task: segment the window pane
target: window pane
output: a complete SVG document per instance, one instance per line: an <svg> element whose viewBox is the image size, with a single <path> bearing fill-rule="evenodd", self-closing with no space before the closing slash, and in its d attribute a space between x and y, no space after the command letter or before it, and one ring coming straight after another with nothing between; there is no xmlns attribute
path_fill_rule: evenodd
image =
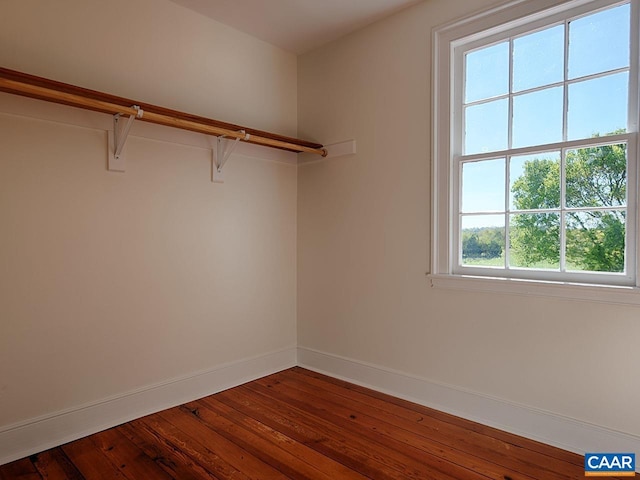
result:
<svg viewBox="0 0 640 480"><path fill-rule="evenodd" d="M508 93L509 65L509 45L507 41L499 44L478 50L467 54L465 60L466 71L465 82L465 103L468 103Z"/></svg>
<svg viewBox="0 0 640 480"><path fill-rule="evenodd" d="M505 211L505 159L490 160L475 162L467 162L462 164L462 212L480 212Z"/></svg>
<svg viewBox="0 0 640 480"><path fill-rule="evenodd" d="M546 152L537 154L517 156L513 156L510 161L510 209L515 210L547 209L560 207L560 152Z"/></svg>
<svg viewBox="0 0 640 480"><path fill-rule="evenodd" d="M624 72L569 85L568 132L568 139L572 140L625 132L627 127L628 73Z"/></svg>
<svg viewBox="0 0 640 480"><path fill-rule="evenodd" d="M521 37L515 39L513 43L513 88L515 92L562 81L564 76L564 24Z"/></svg>
<svg viewBox="0 0 640 480"><path fill-rule="evenodd" d="M465 154L471 154L503 150L507 149L508 137L508 99L499 100L465 108Z"/></svg>
<svg viewBox="0 0 640 480"><path fill-rule="evenodd" d="M569 27L569 55L568 70L570 79L629 66L630 53L630 5L626 4L584 17L570 22Z"/></svg>
<svg viewBox="0 0 640 480"><path fill-rule="evenodd" d="M516 214L510 216L510 266L523 268L552 269L560 270L560 222L558 213L538 213L536 214Z"/></svg>
<svg viewBox="0 0 640 480"><path fill-rule="evenodd" d="M462 246L461 250L462 256L461 265L483 266L504 267L505 233L505 219L504 215L474 215L470 216L464 215L461 221L462 225L461 240Z"/></svg>
<svg viewBox="0 0 640 480"><path fill-rule="evenodd" d="M523 95L515 96L513 100L513 148L537 145L542 145L562 141L563 103L563 87L554 87Z"/></svg>
<svg viewBox="0 0 640 480"><path fill-rule="evenodd" d="M567 270L582 271L623 272L625 261L625 239L626 211L606 211L574 212L566 214L566 244Z"/></svg>
<svg viewBox="0 0 640 480"><path fill-rule="evenodd" d="M566 205L571 208L582 207L626 206L627 167L626 144L617 144L592 147L568 151L566 155Z"/></svg>

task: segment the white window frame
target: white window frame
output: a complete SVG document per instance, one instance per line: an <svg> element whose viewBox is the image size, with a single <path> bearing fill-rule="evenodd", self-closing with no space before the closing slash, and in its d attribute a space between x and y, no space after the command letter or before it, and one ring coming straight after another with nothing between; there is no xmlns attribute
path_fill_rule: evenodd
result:
<svg viewBox="0 0 640 480"><path fill-rule="evenodd" d="M630 82L629 97L629 132L615 137L603 137L603 143L611 143L615 140L627 142L628 168L627 229L631 229L631 237L636 239L633 245L627 244L627 275L572 275L550 279L540 275L534 269L504 276L504 269L498 276L495 269L458 268L459 242L457 236L459 228L454 228L452 224L458 221L459 170L455 160L463 153L455 150L461 143L462 112L457 111L463 102L456 102L455 93L462 91L462 75L454 76L454 67L461 71L462 55L455 49L463 45L465 50L483 43L489 44L505 36L505 31L509 31L509 36L541 28L566 17L575 17L596 10L623 3L619 0L516 0L437 28L433 31L434 70L432 82L433 92L432 231L431 272L429 276L433 286L461 289L586 299L611 303L640 304L640 277L637 260L640 256L640 239L638 235L638 212L636 195L638 191L638 142L639 98L637 77ZM640 0L631 0L631 47L630 72L638 72L639 61ZM559 149L584 141L559 143ZM602 278L602 283L596 282L595 278Z"/></svg>

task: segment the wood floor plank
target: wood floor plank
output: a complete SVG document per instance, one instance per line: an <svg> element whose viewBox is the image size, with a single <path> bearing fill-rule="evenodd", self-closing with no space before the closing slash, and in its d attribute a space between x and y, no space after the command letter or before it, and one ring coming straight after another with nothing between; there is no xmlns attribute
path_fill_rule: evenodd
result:
<svg viewBox="0 0 640 480"><path fill-rule="evenodd" d="M399 449L393 448L386 439L374 435L368 436L364 431L351 431L340 424L335 424L320 416L311 414L308 410L301 410L298 405L284 399L267 396L272 392L257 391L255 385L245 387L251 390L250 397L242 402L245 406L249 408L259 402L267 409L273 407L275 411L282 412L284 416L279 420L286 422L286 418L295 418L296 425L303 425L309 430L314 431L329 439L313 446L322 449L324 454L339 457L340 450L348 446L347 457L354 457L359 454L379 463L378 468L391 478L423 478L434 475L444 478L487 478L475 473L444 462L440 459L421 454L419 458L408 455L406 449ZM221 401L225 401L223 397L219 397ZM295 429L292 434L296 433Z"/></svg>
<svg viewBox="0 0 640 480"><path fill-rule="evenodd" d="M276 410L271 410L272 405L266 406L259 401L255 401L251 399L244 400L242 393L235 388L231 397L227 391L224 396L216 396L217 400L235 409L242 414L259 421L309 447L333 460L342 464L351 469L368 477L384 480L395 479L398 473L394 471L391 475L385 471L385 466L366 452L358 451L350 445L337 439L331 438L321 432L314 430L303 424L298 415L287 412L280 408Z"/></svg>
<svg viewBox="0 0 640 480"><path fill-rule="evenodd" d="M477 423L298 367L295 367L223 392L151 415L0 467L0 479L57 480L355 480L579 480L584 479L584 457Z"/></svg>
<svg viewBox="0 0 640 480"><path fill-rule="evenodd" d="M43 479L54 480L85 480L85 478L79 471L62 450L61 448L55 448L30 457L30 459Z"/></svg>
<svg viewBox="0 0 640 480"><path fill-rule="evenodd" d="M296 405L291 405L279 398L266 396L253 383L234 390L232 393L240 398L245 395L243 404L244 408L250 408L254 405L259 404L267 410L277 405L277 411L286 413L286 417L295 417L297 425L303 425L309 430L325 436L328 440L311 444L314 448L323 449L322 453L328 456L333 456L346 448L351 452L359 452L370 460L378 463L377 468L390 478L400 479L413 478L450 478L475 480L488 478L487 477L445 462L437 458L425 458L421 461L409 456L404 452L391 448L371 438L366 438L335 426L321 418L301 409ZM226 397L220 394L219 401L224 401ZM231 392L221 392L229 396ZM301 437L298 441L307 441ZM297 434L294 429L291 434ZM204 401L213 401L208 398Z"/></svg>
<svg viewBox="0 0 640 480"><path fill-rule="evenodd" d="M529 450L579 466L584 466L583 458L576 454L529 439L458 417L379 392L299 367L292 367L291 372L305 375L338 385L352 391L362 393L373 399L378 399L420 414L447 422L478 433L503 441L516 447Z"/></svg>
<svg viewBox="0 0 640 480"><path fill-rule="evenodd" d="M265 479L282 480L286 478L274 470L270 470L269 466L253 458L249 453L207 428L191 415L183 412L179 408L174 408L134 422L134 424L141 423L181 448L183 452L208 471L222 480L232 479L237 480L250 480L263 474Z"/></svg>
<svg viewBox="0 0 640 480"><path fill-rule="evenodd" d="M99 449L91 436L70 443L60 447L70 460L87 480L101 480L113 479L120 480L128 478L115 466L107 458Z"/></svg>
<svg viewBox="0 0 640 480"><path fill-rule="evenodd" d="M212 398L201 400L209 409L235 423L260 434L265 440L276 443L296 457L319 470L331 478L339 478L347 480L366 480L367 477L362 475L340 463L319 453L305 443L298 442L285 434L279 429L271 427L252 416L248 415Z"/></svg>
<svg viewBox="0 0 640 480"><path fill-rule="evenodd" d="M240 412L286 434L297 441L338 462L364 475L385 480L401 478L401 474L387 466L368 451L359 450L351 445L341 436L334 438L324 432L322 428L314 428L304 421L303 416L286 410L286 409L272 403L265 404L258 399L245 399L241 392L234 390L233 397L226 395L217 399L221 402L234 408Z"/></svg>
<svg viewBox="0 0 640 480"><path fill-rule="evenodd" d="M100 450L111 462L115 466L130 479L136 479L151 478L161 480L171 480L175 478L167 473L142 451L116 429L110 429L93 435L91 438Z"/></svg>
<svg viewBox="0 0 640 480"><path fill-rule="evenodd" d="M162 436L151 430L139 425L135 426L131 423L117 427L116 430L126 437L172 477L176 479L185 480L221 480L209 472L198 464L194 463L181 449L175 447Z"/></svg>
<svg viewBox="0 0 640 480"><path fill-rule="evenodd" d="M559 474L561 478L584 479L584 457L580 455L500 430L432 409L395 397L299 367L294 367L273 375L277 379L281 374L292 377L302 378L315 386L315 392L340 392L342 404L345 398L356 400L413 421L417 421L421 427L435 421L435 432L440 442L450 442L452 438L456 438L456 432L461 435L455 442L462 442L465 436L471 436L474 440L469 452L485 443L495 451L501 451L515 461L523 464L522 472L541 480L545 480ZM618 477L608 476L607 478L621 480L628 477ZM265 377L255 383L259 383L270 377ZM636 473L635 478L640 478L640 474Z"/></svg>
<svg viewBox="0 0 640 480"><path fill-rule="evenodd" d="M255 383L296 395L298 399L308 398L311 394L315 398L314 405L318 405L318 399L322 399L326 409L335 414L341 414L346 423L366 423L367 428L380 432L386 427L386 434L430 451L439 454L439 448L443 449L441 455L446 459L449 451L460 459L465 458L468 465L474 465L474 469L481 472L477 462L485 468L484 473L492 478L502 478L506 475L512 478L533 478L543 474L550 480L560 480L570 478L576 471L574 465L549 457L542 466L540 463L540 455L521 449L517 456L513 455L513 446L499 440L464 429L456 425L415 414L405 417L407 410L345 389L341 387L287 371L260 379ZM362 412L355 418L350 418L355 412ZM496 471L494 465L502 468Z"/></svg>
<svg viewBox="0 0 640 480"><path fill-rule="evenodd" d="M26 458L1 466L0 467L0 480L42 480L42 478L31 461L27 458Z"/></svg>
<svg viewBox="0 0 640 480"><path fill-rule="evenodd" d="M256 424L257 431L255 432L237 424L212 409L208 398L185 405L184 409L190 412L205 425L244 449L253 455L291 478L303 480L311 480L315 479L330 480L329 476L288 451L284 435L277 435L277 432L273 431L273 438L265 439L261 433L265 430Z"/></svg>
<svg viewBox="0 0 640 480"><path fill-rule="evenodd" d="M346 398L338 403L331 400L325 391L304 390L302 385L264 379L256 383L277 392L280 399L298 406L308 403L308 397L313 396L313 404L306 407L315 414L363 438L382 443L385 447L402 452L418 461L425 458L425 454L450 463L473 471L494 480L503 480L505 476L517 480L531 480L535 478L487 460L483 457L432 440L428 437L398 426L399 421L392 423L373 408L365 404L349 403ZM566 478L549 472L549 480L566 480Z"/></svg>

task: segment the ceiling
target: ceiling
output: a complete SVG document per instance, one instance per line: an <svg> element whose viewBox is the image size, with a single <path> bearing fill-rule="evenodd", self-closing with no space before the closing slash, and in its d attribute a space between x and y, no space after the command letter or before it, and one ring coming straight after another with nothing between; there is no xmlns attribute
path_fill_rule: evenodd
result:
<svg viewBox="0 0 640 480"><path fill-rule="evenodd" d="M171 0L176 3L291 52L301 54L365 26L406 7L420 2L422 0Z"/></svg>

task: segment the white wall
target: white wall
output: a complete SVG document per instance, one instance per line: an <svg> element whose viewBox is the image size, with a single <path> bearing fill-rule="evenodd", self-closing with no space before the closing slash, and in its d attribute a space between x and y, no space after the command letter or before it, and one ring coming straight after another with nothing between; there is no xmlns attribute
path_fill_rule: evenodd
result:
<svg viewBox="0 0 640 480"><path fill-rule="evenodd" d="M292 55L163 0L3 0L0 18L0 65L94 89L278 133L329 142L357 138L359 154L300 166L297 181L295 165L236 155L227 166L225 185L210 184L210 152L201 145L131 136L125 175L106 172L106 132L95 126L97 116L58 106L52 117L87 117L84 128L41 118L41 102L0 95L0 428L100 400L228 363L293 346L296 342L296 299L300 346L373 364L638 435L640 390L635 367L640 364L638 308L583 302L432 290L425 277L429 264L431 27L469 13L469 1L431 0L297 59ZM477 0L473 8L490 5L490 0ZM152 136L162 138L162 126Z"/></svg>
<svg viewBox="0 0 640 480"><path fill-rule="evenodd" d="M355 137L359 152L354 156L304 164L298 170L298 343L302 347L377 366L640 436L640 383L636 381L639 362L640 312L638 308L548 298L484 294L430 288L426 275L430 262L430 217L432 28L491 5L494 1L430 0L299 58L299 135L329 143Z"/></svg>
<svg viewBox="0 0 640 480"><path fill-rule="evenodd" d="M254 128L295 136L297 123L296 110L296 59L294 55L175 4L167 0L118 0L105 2L97 0L63 0L54 2L39 0L3 0L1 6L0 27L0 64L5 67L137 100Z"/></svg>
<svg viewBox="0 0 640 480"><path fill-rule="evenodd" d="M154 126L155 141L135 134L127 141L127 173L121 174L106 171L107 131L94 126L99 115L61 106L47 107L54 121L42 120L43 103L0 93L0 431L12 425L238 361L296 346L296 165L262 159L260 154L231 157L226 168L226 184L210 183L210 151L201 145L161 140L175 130ZM0 65L5 67L143 101L288 135L296 135L296 57L164 0L3 0L0 17ZM290 160L290 153L282 152L276 160ZM63 120L73 117L77 127Z"/></svg>

